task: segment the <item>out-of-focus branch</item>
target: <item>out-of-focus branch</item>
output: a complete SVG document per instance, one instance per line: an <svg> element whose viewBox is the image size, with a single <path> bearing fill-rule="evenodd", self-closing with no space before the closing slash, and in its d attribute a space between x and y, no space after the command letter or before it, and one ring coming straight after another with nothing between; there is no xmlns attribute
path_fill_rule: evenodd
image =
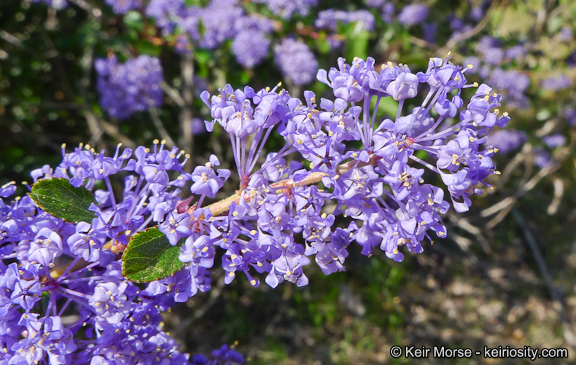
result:
<svg viewBox="0 0 576 365"><path fill-rule="evenodd" d="M91 110L88 100L88 91L91 85L90 76L92 68L94 56L94 42L87 42L80 62L83 71L79 83L79 87L83 100L82 108L91 136L90 145L98 145L101 149L106 147L102 141L102 134L105 133L129 148L136 148L136 144L129 138L120 132L118 126L107 122L96 116ZM74 0L72 1L89 13L89 21L101 24L101 13L100 9L96 8L82 0Z"/></svg>
<svg viewBox="0 0 576 365"><path fill-rule="evenodd" d="M545 260L542 255L538 244L522 215L518 210L513 209L512 214L523 234L526 242L528 245L535 259L542 278L552 299L554 308L558 314L562 325L564 338L567 344L572 347L573 351L576 350L576 336L572 328L573 328L568 317L567 317L561 297L554 285L552 277L547 267Z"/></svg>
<svg viewBox="0 0 576 365"><path fill-rule="evenodd" d="M161 81L161 86L163 90L178 106L182 108L185 106L185 102L178 91L170 86L164 81Z"/></svg>
<svg viewBox="0 0 576 365"><path fill-rule="evenodd" d="M127 147L132 148L132 149L136 148L136 144L131 139L120 132L118 126L114 124L106 122L102 119L98 118L90 111L84 111L85 115L87 119L94 118L99 128L103 130L103 132L109 135Z"/></svg>
<svg viewBox="0 0 576 365"><path fill-rule="evenodd" d="M564 184L562 179L558 177L555 177L553 181L554 191L554 196L552 201L548 207L546 212L550 215L553 215L557 213L560 202L561 202L564 195Z"/></svg>
<svg viewBox="0 0 576 365"><path fill-rule="evenodd" d="M483 217L487 217L498 213L496 217L489 221L486 226L486 229L491 229L497 225L510 211L518 200L518 199L531 190L545 177L560 169L564 161L570 154L571 145L558 150L554 157L555 161L550 163L539 171L537 174L524 183L521 183L516 191L513 195L506 198L492 206L483 210L480 214Z"/></svg>
<svg viewBox="0 0 576 365"><path fill-rule="evenodd" d="M491 253L490 247L487 239L483 233L482 229L474 225L467 219L461 217L453 212L450 212L447 217L449 221L453 224L455 228L461 229L473 236L478 243L479 243L486 253ZM469 245L468 242L473 242L468 239L462 236L456 235L452 233L448 236L451 238L465 251L467 250Z"/></svg>
<svg viewBox="0 0 576 365"><path fill-rule="evenodd" d="M182 98L184 103L181 107L180 118L180 134L178 142L179 142L180 148L191 154L192 158L187 161L185 169L190 170L195 159L194 148L194 142L192 132L192 126L191 122L192 118L193 92L194 62L193 50L189 54L182 55L181 65L182 91L181 92Z"/></svg>
<svg viewBox="0 0 576 365"><path fill-rule="evenodd" d="M0 30L0 38L1 38L9 43L10 43L19 48L22 47L22 42L18 38L3 30Z"/></svg>
<svg viewBox="0 0 576 365"><path fill-rule="evenodd" d="M485 15L477 25L472 29L456 36L448 40L448 41L444 46L440 47L423 39L412 36L410 36L410 40L412 43L421 47L436 51L438 55L445 55L450 51L459 43L473 37L479 33L488 23L494 12L498 7L500 5L500 1L493 1L490 6Z"/></svg>
<svg viewBox="0 0 576 365"><path fill-rule="evenodd" d="M487 11L485 15L482 19L474 28L455 37L449 40L439 51L440 54L444 54L451 50L460 42L468 39L473 37L479 33L488 23L494 12L500 5L500 1L493 1Z"/></svg>
<svg viewBox="0 0 576 365"><path fill-rule="evenodd" d="M102 11L98 8L95 7L89 3L83 0L68 0L71 2L75 4L87 12L94 17L99 18L102 16Z"/></svg>
<svg viewBox="0 0 576 365"><path fill-rule="evenodd" d="M510 178L512 174L520 164L526 161L528 155L530 155L532 151L532 145L528 143L525 143L522 148L520 152L515 155L511 161L507 164L499 178L495 184L496 189L497 189L505 185Z"/></svg>
<svg viewBox="0 0 576 365"><path fill-rule="evenodd" d="M154 107L151 107L148 109L156 129L160 135L162 139L166 141L169 145L174 146L175 146L175 144L168 132L164 127L164 126L159 116L158 110Z"/></svg>

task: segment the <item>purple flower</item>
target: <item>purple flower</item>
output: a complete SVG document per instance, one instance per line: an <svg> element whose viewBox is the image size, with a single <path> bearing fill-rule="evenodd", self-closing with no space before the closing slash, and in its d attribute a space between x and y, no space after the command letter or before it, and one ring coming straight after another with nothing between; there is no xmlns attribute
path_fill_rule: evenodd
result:
<svg viewBox="0 0 576 365"><path fill-rule="evenodd" d="M517 149L524 143L526 139L526 135L525 133L513 130L499 130L493 132L489 134L487 140L487 144L497 148L500 152L505 154L509 152L513 151Z"/></svg>
<svg viewBox="0 0 576 365"><path fill-rule="evenodd" d="M383 6L386 2L386 0L367 0L366 3L367 6L370 7L375 8L379 8Z"/></svg>
<svg viewBox="0 0 576 365"><path fill-rule="evenodd" d="M527 52L526 47L522 45L515 45L515 46L508 48L505 52L505 58L511 59L514 60L519 60L526 56Z"/></svg>
<svg viewBox="0 0 576 365"><path fill-rule="evenodd" d="M304 16L308 15L310 8L315 6L318 4L318 0L256 0L253 2L266 4L271 11L276 15L281 17L286 20L291 18L295 13Z"/></svg>
<svg viewBox="0 0 576 365"><path fill-rule="evenodd" d="M62 239L58 234L50 229L45 227L38 232L33 242L30 243L28 254L28 259L33 263L39 263L44 266L55 267L54 259L63 253Z"/></svg>
<svg viewBox="0 0 576 365"><path fill-rule="evenodd" d="M156 107L161 105L163 101L163 93L160 84L163 78L162 73L162 68L158 59L148 56L140 56L135 59L130 59L124 64L118 64L116 57L112 55L107 59L96 59L95 66L98 76L97 86L100 97L100 105L113 117L121 119L129 118L134 112L146 110L151 107Z"/></svg>
<svg viewBox="0 0 576 365"><path fill-rule="evenodd" d="M190 35L193 40L198 42L199 46L204 48L213 49L219 46L225 41L234 37L236 33L236 29L235 24L238 19L242 19L244 12L240 5L238 0L211 0L206 7L192 7L188 9L188 15L184 17L180 24Z"/></svg>
<svg viewBox="0 0 576 365"><path fill-rule="evenodd" d="M232 348L228 348L228 345L224 345L218 350L214 350L211 354L215 361L225 362L226 364L237 365L235 364L241 365L245 363L245 360L242 355L237 352Z"/></svg>
<svg viewBox="0 0 576 365"><path fill-rule="evenodd" d="M131 359L139 363L186 364L187 356L177 352L177 343L160 330L161 313L177 301L183 302L199 290L206 291L210 286L210 277L205 267L211 267L209 258L202 258L195 267L187 267L175 276L164 280L176 290L158 290L163 285L156 282L143 290L123 278L121 265L116 254L127 244L131 234L142 231L155 219L173 242L183 236L189 237L196 226L191 224L190 214L177 212L179 193L191 176L181 171L187 159L179 149L166 150L163 143L156 141L152 148L139 147L134 151L118 147L111 157L96 152L88 146L81 146L68 153L63 149L63 162L53 170L46 166L33 172L34 180L57 178L69 179L93 191L100 205L93 204L90 209L97 215L92 221L69 224L42 211L26 196L7 205L0 199L0 253L4 262L0 265L0 335L7 346L5 353L14 363L47 362L59 364L113 362L129 353ZM110 176L120 172L124 174L124 189L113 193L105 188L111 187ZM3 199L13 192L11 183L0 188L0 195ZM64 316L77 319L67 323L62 320ZM4 260L17 261L6 267ZM87 341L78 341L79 335Z"/></svg>
<svg viewBox="0 0 576 365"><path fill-rule="evenodd" d="M543 137L542 139L546 146L550 148L555 148L563 146L566 142L566 137L560 134L553 134L555 135L551 135Z"/></svg>
<svg viewBox="0 0 576 365"><path fill-rule="evenodd" d="M202 134L206 132L206 128L204 123L201 119L197 118L192 118L191 122L190 120L192 133L195 136Z"/></svg>
<svg viewBox="0 0 576 365"><path fill-rule="evenodd" d="M562 74L557 74L559 75L550 76L542 80L541 87L547 90L556 91L570 88L571 84L571 80L566 75Z"/></svg>
<svg viewBox="0 0 576 365"><path fill-rule="evenodd" d="M473 6L469 14L469 18L474 21L480 21L484 15L484 11L482 7L480 6ZM485 7L488 2L485 2L481 5Z"/></svg>
<svg viewBox="0 0 576 365"><path fill-rule="evenodd" d="M386 92L391 95L394 100L398 101L402 101L405 99L416 97L417 93L417 88L419 81L416 75L412 74L408 72L402 72L397 75L395 80L390 83L386 89Z"/></svg>
<svg viewBox="0 0 576 365"><path fill-rule="evenodd" d="M563 26L559 33L559 39L563 42L570 42L573 38L573 33L571 27L567 26Z"/></svg>
<svg viewBox="0 0 576 365"><path fill-rule="evenodd" d="M241 65L251 68L259 64L267 54L269 49L270 41L263 32L250 30L240 32L235 36L232 45L232 51Z"/></svg>
<svg viewBox="0 0 576 365"><path fill-rule="evenodd" d="M391 1L386 1L382 7L382 19L387 23L392 23L394 19L395 7L394 3Z"/></svg>
<svg viewBox="0 0 576 365"><path fill-rule="evenodd" d="M476 51L482 55L483 61L491 65L500 65L504 57L504 51L501 47L501 42L495 38L489 36L485 36L481 38L476 47Z"/></svg>
<svg viewBox="0 0 576 365"><path fill-rule="evenodd" d="M462 30L462 29L464 26L464 20L460 18L453 16L449 16L450 20L450 26L451 30L455 32L458 31Z"/></svg>
<svg viewBox="0 0 576 365"><path fill-rule="evenodd" d="M318 65L317 61L314 55L306 44L290 38L285 38L281 42L274 47L275 61L283 75L291 80L294 84L299 85L307 84L312 82L317 71Z"/></svg>
<svg viewBox="0 0 576 365"><path fill-rule="evenodd" d="M418 24L425 20L428 15L429 10L427 6L423 4L411 4L413 5L408 5L404 7L398 15L398 20L402 25L410 26Z"/></svg>
<svg viewBox="0 0 576 365"><path fill-rule="evenodd" d="M357 23L361 30L370 31L374 28L374 16L368 11L364 10L352 11L348 12L344 11L330 9L328 10L319 11L315 24L316 28L322 28L331 30L335 32L338 31L339 25L345 25L351 23Z"/></svg>
<svg viewBox="0 0 576 365"><path fill-rule="evenodd" d="M114 13L119 14L124 14L131 10L136 10L141 8L142 4L142 0L106 0L106 4L107 3L114 8L113 9Z"/></svg>
<svg viewBox="0 0 576 365"><path fill-rule="evenodd" d="M549 164L553 161L552 157L549 152L539 146L536 146L533 151L534 153L534 164L539 167L542 168L546 167Z"/></svg>
<svg viewBox="0 0 576 365"><path fill-rule="evenodd" d="M223 169L217 169L218 176L213 170L212 166L219 166L220 163L215 155L210 155L210 162L203 166L197 166L191 176L191 178L194 183L191 188L191 193L204 195L213 198L229 176L231 171Z"/></svg>
<svg viewBox="0 0 576 365"><path fill-rule="evenodd" d="M524 94L530 84L530 80L528 76L516 70L504 70L497 68L490 72L489 79L490 84L495 88L501 90L508 98L510 104L517 106L525 106L528 102L526 95Z"/></svg>
<svg viewBox="0 0 576 365"><path fill-rule="evenodd" d="M172 34L177 25L179 25L188 12L185 7L184 0L150 0L145 11L148 16L155 18L157 26L163 30L164 34Z"/></svg>
<svg viewBox="0 0 576 365"><path fill-rule="evenodd" d="M438 28L437 24L433 23L424 23L423 26L424 39L428 42L431 43L436 43L437 41L437 34Z"/></svg>
<svg viewBox="0 0 576 365"><path fill-rule="evenodd" d="M325 274L343 270L349 247L357 243L365 256L380 248L393 261L402 261L407 253L422 253L426 242L448 235L441 216L452 206L458 213L470 209L473 194L480 194L488 176L497 172L492 159L496 149L486 143L486 133L509 123L508 113L498 111L502 97L489 86L467 83L468 69L453 64L447 59L431 58L427 70L414 73L405 65L376 65L374 59L354 58L350 64L339 58L337 68L317 71L318 79L331 89L332 96L318 97L311 91L305 91L302 99L292 97L278 86L262 89L222 87L215 96L203 91L199 98L209 107L212 120L205 123L210 132L216 122L228 136L240 186L231 197L206 206L205 201L216 197L232 172L214 167L220 165L216 156L190 173L183 171L189 156L176 148L166 149L165 142L155 141L151 148L140 146L134 150L117 148L111 156L83 145L68 153L62 148L62 163L56 167L45 166L32 172L35 181L60 177L93 192L96 202L88 208L96 217L90 222L66 223L36 207L29 197L4 202L14 191L13 183L0 187L0 198L0 335L5 346L4 357L15 363L48 362L59 364L133 362L137 363L187 364L188 356L177 351L177 342L161 330L162 311L211 287L211 273L217 256L225 272L224 283L229 284L240 274L256 287L263 279L272 289L285 280L300 286L309 284L304 268L314 260ZM172 245L183 239L178 258L185 265L172 276L149 283L134 284L123 277L118 254L129 244L132 236L156 224ZM193 364L244 363L244 358L226 345L208 357L194 356ZM289 38L277 47L286 47L292 54L281 55L282 62L311 56L307 46ZM311 62L305 66L281 65L281 69L296 84ZM273 152L265 152L267 139L276 131L286 142ZM398 106L388 117L375 112L386 97ZM120 173L125 185L113 192L112 176ZM470 100L463 100L462 89L477 88ZM433 186L430 174L440 175L442 183ZM181 195L190 181L192 196ZM345 226L336 216L345 215ZM403 105L409 97L413 106ZM551 139L547 143L551 146L559 144ZM535 163L547 162L538 156Z"/></svg>
<svg viewBox="0 0 576 365"><path fill-rule="evenodd" d="M567 107L560 113L566 120L568 125L572 126L576 125L576 109L575 109L571 107Z"/></svg>

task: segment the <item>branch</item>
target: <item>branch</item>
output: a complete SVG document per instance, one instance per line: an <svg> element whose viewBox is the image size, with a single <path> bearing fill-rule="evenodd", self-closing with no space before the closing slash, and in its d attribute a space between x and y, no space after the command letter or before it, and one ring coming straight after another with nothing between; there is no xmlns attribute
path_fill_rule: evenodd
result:
<svg viewBox="0 0 576 365"><path fill-rule="evenodd" d="M193 157L189 159L185 167L187 169L191 169L195 155L193 150L194 148L194 142L191 123L192 117L192 112L191 107L193 104L193 86L194 70L193 49L190 54L183 55L181 62L182 93L181 91L183 104L181 105L180 120L180 129L179 144L182 149L189 152Z"/></svg>
<svg viewBox="0 0 576 365"><path fill-rule="evenodd" d="M460 42L475 36L487 25L493 13L499 5L501 1L493 1L490 7L483 18L474 28L455 37L449 40L439 51L440 54L445 54L452 49Z"/></svg>
<svg viewBox="0 0 576 365"><path fill-rule="evenodd" d="M526 223L523 217L519 211L513 208L512 213L516 221L524 236L525 240L529 247L535 259L543 281L548 290L553 302L553 307L559 315L563 330L564 338L567 344L575 350L576 348L576 336L573 331L572 326L569 319L566 315L561 296L560 295L554 286L552 277L548 269L545 261L542 255L537 242Z"/></svg>
<svg viewBox="0 0 576 365"><path fill-rule="evenodd" d="M154 123L155 127L163 140L165 140L168 144L172 146L176 146L175 142L172 139L168 133L159 117L158 111L155 107L151 106L148 110Z"/></svg>

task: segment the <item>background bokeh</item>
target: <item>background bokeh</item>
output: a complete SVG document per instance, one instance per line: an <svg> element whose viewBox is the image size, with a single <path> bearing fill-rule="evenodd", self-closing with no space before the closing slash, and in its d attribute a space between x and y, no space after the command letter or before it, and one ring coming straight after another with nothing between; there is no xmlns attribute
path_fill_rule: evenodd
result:
<svg viewBox="0 0 576 365"><path fill-rule="evenodd" d="M566 347L571 357L558 363L570 363L576 359L576 284L576 213L575 184L576 66L576 1L559 1L363 1L105 0L43 0L38 2L5 0L0 2L0 183L28 180L30 171L46 164L54 166L60 162L62 142L71 147L82 143L111 152L120 141L126 146L149 145L154 138L163 139L191 153L188 171L215 152L226 167L233 163L227 141L217 128L208 135L202 122L210 116L199 97L201 90L215 91L229 82L234 88L249 85L256 89L281 83L295 97L312 88L320 96L328 87L315 80L316 69L335 66L339 57L374 57L377 63L405 63L414 71L426 69L429 57L446 57L450 50L452 62L475 66L466 75L470 81L484 81L504 95L503 108L512 118L508 129L490 134L490 143L501 148L496 160L502 174L490 181L497 188L475 199L472 210L464 215L447 214L448 238L397 264L378 252L370 260L351 248L345 271L326 277L314 264L307 268L311 283L303 288L285 284L273 291L265 286L255 289L240 279L225 287L221 272L213 291L199 294L165 315L166 328L181 342L183 351L208 353L223 343L233 344L255 364L287 364L412 363L404 359L392 360L388 350L394 345L467 347L477 350L499 346ZM131 90L117 89L130 83Z"/></svg>

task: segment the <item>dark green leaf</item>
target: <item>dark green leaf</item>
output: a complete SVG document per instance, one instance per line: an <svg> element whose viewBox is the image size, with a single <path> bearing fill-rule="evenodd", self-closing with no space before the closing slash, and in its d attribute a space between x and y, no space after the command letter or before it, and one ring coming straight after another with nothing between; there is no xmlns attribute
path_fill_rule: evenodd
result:
<svg viewBox="0 0 576 365"><path fill-rule="evenodd" d="M32 190L29 194L30 198L41 208L48 213L71 223L76 223L83 221L91 223L96 214L88 209L92 203L96 203L92 192L83 187L74 188L67 179L53 178L54 179L41 180L37 182L32 186Z"/></svg>
<svg viewBox="0 0 576 365"><path fill-rule="evenodd" d="M165 235L158 228L152 228L135 235L129 243L127 248L123 255L123 275L130 280L138 282L149 282L165 278L173 274L182 268L183 264L178 258L180 249L185 240L181 239L176 246L172 246Z"/></svg>
<svg viewBox="0 0 576 365"><path fill-rule="evenodd" d="M142 54L146 54L154 57L158 57L160 55L161 51L161 47L149 41L145 40L140 40L136 42L136 47L138 51Z"/></svg>

